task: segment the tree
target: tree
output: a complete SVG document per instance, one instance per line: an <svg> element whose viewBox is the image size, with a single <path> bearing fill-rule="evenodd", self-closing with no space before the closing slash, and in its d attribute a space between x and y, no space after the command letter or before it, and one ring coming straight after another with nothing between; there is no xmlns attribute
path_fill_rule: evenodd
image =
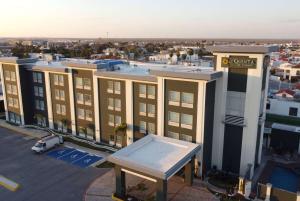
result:
<svg viewBox="0 0 300 201"><path fill-rule="evenodd" d="M191 58L193 54L194 56L194 50L192 49L188 49L188 51L187 52L190 57L190 64L191 62Z"/></svg>
<svg viewBox="0 0 300 201"><path fill-rule="evenodd" d="M180 58L180 51L178 49L176 52L177 59L179 62Z"/></svg>

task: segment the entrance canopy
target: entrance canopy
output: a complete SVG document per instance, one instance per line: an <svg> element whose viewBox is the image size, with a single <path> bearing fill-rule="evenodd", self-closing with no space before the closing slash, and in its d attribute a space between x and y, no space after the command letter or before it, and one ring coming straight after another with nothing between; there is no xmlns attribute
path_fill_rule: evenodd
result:
<svg viewBox="0 0 300 201"><path fill-rule="evenodd" d="M122 149L113 154L108 157L108 161L113 163L124 168L128 168L129 170L138 172L158 179L167 180L175 174L188 163L189 163L196 154L201 149L200 145L188 142L170 138L153 135L149 135Z"/></svg>

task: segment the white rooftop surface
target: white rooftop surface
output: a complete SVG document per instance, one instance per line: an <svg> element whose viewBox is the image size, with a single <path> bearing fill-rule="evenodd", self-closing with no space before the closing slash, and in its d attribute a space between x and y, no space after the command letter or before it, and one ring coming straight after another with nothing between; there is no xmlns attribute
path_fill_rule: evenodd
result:
<svg viewBox="0 0 300 201"><path fill-rule="evenodd" d="M124 74L128 74L141 75L139 76L145 75L149 75L149 70L156 70L173 72L198 73L209 72L213 72L213 68L211 67L193 66L175 65L159 64L147 63L135 62L131 62L130 65L126 64L119 64L115 66L120 68L121 69L114 72L116 72Z"/></svg>
<svg viewBox="0 0 300 201"><path fill-rule="evenodd" d="M108 160L121 166L129 168L135 170L140 171L152 176L161 178L166 179L174 174L186 164L191 158L194 155L200 150L200 145L188 142L178 140L170 138L153 135L149 135L111 155Z"/></svg>

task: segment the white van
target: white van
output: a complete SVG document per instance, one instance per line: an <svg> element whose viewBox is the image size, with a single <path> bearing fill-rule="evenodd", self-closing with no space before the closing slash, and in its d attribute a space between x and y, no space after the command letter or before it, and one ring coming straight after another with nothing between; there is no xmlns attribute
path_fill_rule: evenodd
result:
<svg viewBox="0 0 300 201"><path fill-rule="evenodd" d="M54 147L59 145L59 144L63 143L63 139L62 138L58 136L52 135L53 136L48 136L44 138L43 138L36 143L32 148L32 150L38 153L41 153L50 149Z"/></svg>

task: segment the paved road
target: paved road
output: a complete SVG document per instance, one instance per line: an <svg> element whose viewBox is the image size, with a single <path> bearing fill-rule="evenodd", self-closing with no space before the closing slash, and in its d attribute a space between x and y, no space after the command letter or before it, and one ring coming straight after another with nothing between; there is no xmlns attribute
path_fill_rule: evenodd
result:
<svg viewBox="0 0 300 201"><path fill-rule="evenodd" d="M84 193L91 182L101 175L102 175L108 170L91 167L85 168L81 168L53 158L49 157L44 154L39 155L31 152L30 148L32 147L36 140L34 140L6 129L0 127L0 174L20 184L21 188L15 192L11 192L0 186L0 200L3 201L82 201Z"/></svg>

